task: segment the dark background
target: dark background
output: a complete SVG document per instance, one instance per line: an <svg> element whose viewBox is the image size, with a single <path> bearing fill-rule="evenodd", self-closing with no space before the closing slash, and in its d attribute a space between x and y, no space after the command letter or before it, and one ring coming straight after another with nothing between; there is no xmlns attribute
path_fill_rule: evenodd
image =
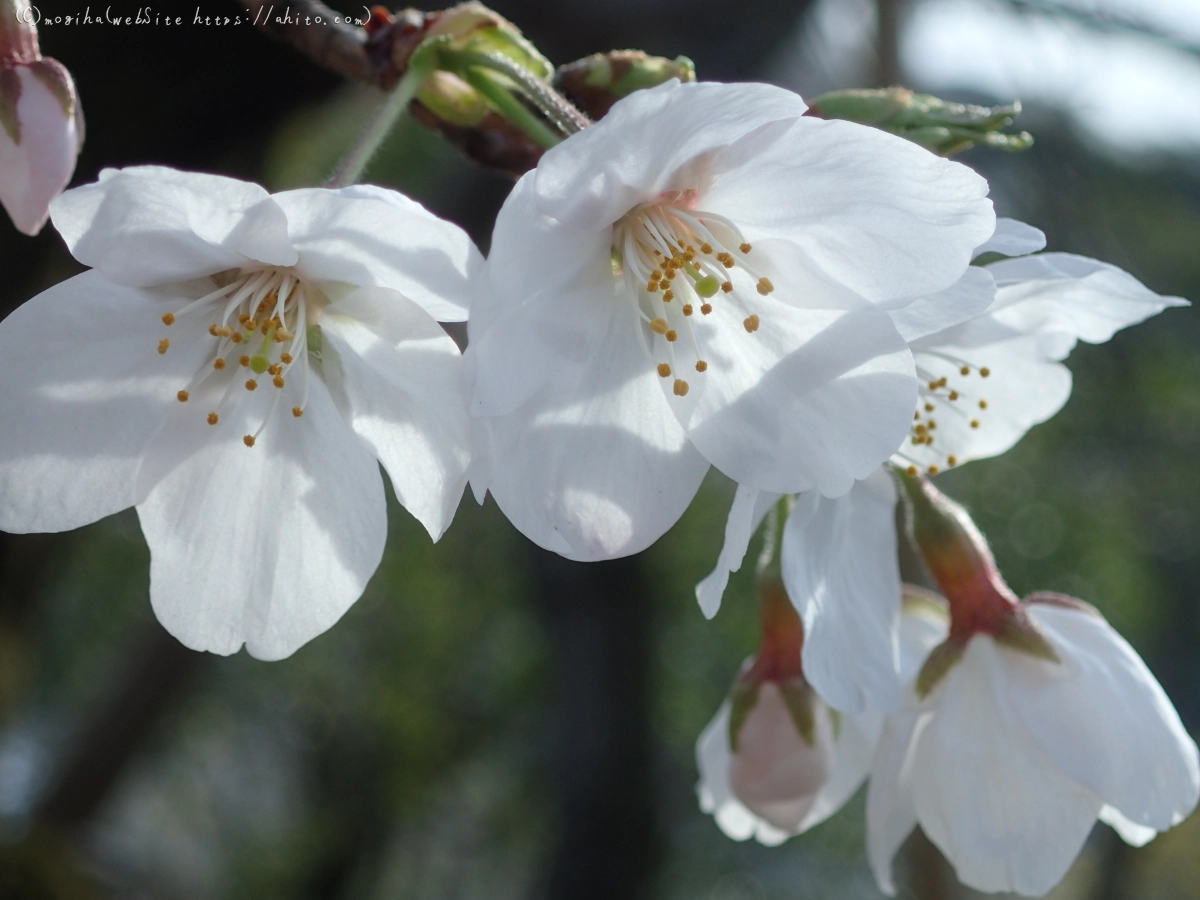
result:
<svg viewBox="0 0 1200 900"><path fill-rule="evenodd" d="M131 510L67 535L0 536L0 897L24 898L698 898L726 900L879 896L864 864L861 797L817 830L775 849L728 841L695 804L692 744L755 643L754 599L747 573L736 576L715 623L700 617L691 589L715 562L732 485L714 474L685 518L649 552L630 560L581 567L536 550L494 508L465 498L454 526L438 546L393 502L387 555L365 595L336 627L281 663L196 654L182 648L156 624L148 603L147 552ZM1077 390L1065 411L1007 455L942 477L938 484L973 508L1015 590L1058 589L1094 601L1150 662L1193 732L1200 723L1200 569L1195 558L1200 516L1200 361L1196 312L1177 309L1098 348L1082 347L1070 358ZM92 181L102 167L154 162L257 180L274 189L320 183L368 117L379 95L344 83L249 27L161 26L43 26L41 47L75 74L89 130L73 183ZM1055 108L1032 107L1023 122L1039 139L1033 151L1013 158L974 150L960 157L990 177L998 209L1044 228L1053 248L1085 253L1123 266L1157 291L1200 299L1200 181L1194 159L1163 152L1117 157L1078 133ZM744 80L788 72L810 4L793 0L625 0L497 2L555 64L614 47L693 57L701 78ZM1055 898L1200 898L1200 825L1188 823L1134 852L1101 825ZM367 176L402 189L470 230L482 247L509 183L475 170L434 136L405 122ZM0 224L0 305L5 311L78 270L51 227L32 240ZM902 896L937 899L961 896L937 854L918 834L904 851ZM861 85L903 81L895 46L905 4L880 0L875 54L852 80ZM86 5L46 0L42 14L81 13ZM231 0L206 0L201 13L238 13ZM152 9L192 17L195 4L161 4Z"/></svg>

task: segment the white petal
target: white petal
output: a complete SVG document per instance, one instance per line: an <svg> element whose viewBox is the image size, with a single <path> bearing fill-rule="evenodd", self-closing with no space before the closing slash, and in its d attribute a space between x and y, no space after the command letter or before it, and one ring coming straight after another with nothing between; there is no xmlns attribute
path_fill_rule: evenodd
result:
<svg viewBox="0 0 1200 900"><path fill-rule="evenodd" d="M846 297L832 295L832 286L805 280L802 273L793 272L795 280L754 307L762 311L760 328L751 335L744 330L741 310L724 299L694 327L709 369L702 377L688 379L696 384L696 395L689 405L672 403L698 449L720 470L739 483L783 494L816 489L831 497L847 492L855 480L868 476L893 453L909 430L917 392L910 352L887 314L858 302L859 309L834 306ZM802 308L803 299L818 303L817 291L830 298L827 308Z"/></svg>
<svg viewBox="0 0 1200 900"><path fill-rule="evenodd" d="M798 828L797 833L805 831L824 821L842 808L864 782L871 767L884 725L884 714L868 708L862 714L841 716L836 732L833 767L826 783L817 795L804 819Z"/></svg>
<svg viewBox="0 0 1200 900"><path fill-rule="evenodd" d="M271 421L252 449L242 445L241 434L258 426L254 405L243 403L223 414L219 427L207 426L202 411L212 399L208 390L197 390L190 408L172 416L146 457L153 471L142 474L153 486L137 509L151 553L151 602L160 621L181 642L194 649L230 655L244 643L251 654L262 659L285 658L309 640L331 627L360 595L381 558L386 532L386 511L380 469L366 444L346 426L319 378L314 378L304 416L295 420L288 413Z"/></svg>
<svg viewBox="0 0 1200 900"><path fill-rule="evenodd" d="M1046 236L1040 229L1014 219L1001 217L996 219L996 227L992 236L975 250L973 257L977 257L987 253L998 253L1011 257L1021 256L1041 251L1046 245Z"/></svg>
<svg viewBox="0 0 1200 900"><path fill-rule="evenodd" d="M608 559L635 553L652 543L677 521L700 485L709 465L690 443L662 397L655 372L636 331L641 325L625 308L613 308L606 338L576 378L551 385L512 414L487 420L490 431L492 472L489 488L501 508L519 530L540 545L577 561Z"/></svg>
<svg viewBox="0 0 1200 900"><path fill-rule="evenodd" d="M1046 893L1062 879L1078 854L1103 805L1097 796L1068 777L1035 743L1012 710L1008 697L1007 662L990 638L978 635L970 641L961 661L945 679L939 708L918 739L914 753L913 796L921 827L953 865L960 882L982 891L1011 891L1036 897Z"/></svg>
<svg viewBox="0 0 1200 900"><path fill-rule="evenodd" d="M179 405L175 396L202 364L203 348L163 325L160 315L177 306L148 291L113 284L95 272L87 272L59 284L28 301L0 324L0 485L0 529L11 532L62 531L88 523L134 504L134 481L145 446L172 405ZM157 353L158 341L169 336L176 339L166 354Z"/></svg>
<svg viewBox="0 0 1200 900"><path fill-rule="evenodd" d="M986 268L970 266L959 280L945 290L922 297L898 309L890 310L894 324L904 340L910 342L977 317L986 311L995 298L996 288L994 281Z"/></svg>
<svg viewBox="0 0 1200 900"><path fill-rule="evenodd" d="M603 338L614 306L619 304L634 316L631 299L617 295L618 283L612 272L611 229L586 231L565 225L539 214L534 204L532 175L525 175L511 193L498 216L486 269L469 321L468 376L472 391L472 412L483 415L501 415L512 411L548 383L575 379Z"/></svg>
<svg viewBox="0 0 1200 900"><path fill-rule="evenodd" d="M867 849L869 861L878 887L885 895L894 896L896 892L892 868L894 856L917 824L917 817L912 794L913 753L916 739L928 723L931 713L919 711L915 705L905 707L886 720L871 767L866 810Z"/></svg>
<svg viewBox="0 0 1200 900"><path fill-rule="evenodd" d="M295 264L298 254L288 241L286 216L260 186L221 176L177 171L166 167L145 166L102 171L99 181L67 191L50 204L53 221L76 259L103 272L110 280L124 285L143 286L182 281L255 262L284 266Z"/></svg>
<svg viewBox="0 0 1200 900"><path fill-rule="evenodd" d="M695 593L701 609L706 618L712 619L718 611L730 574L739 570L748 548L750 539L772 506L779 500L781 495L757 490L738 485L726 524L724 542L717 564L712 572L696 586Z"/></svg>
<svg viewBox="0 0 1200 900"><path fill-rule="evenodd" d="M928 415L936 420L935 445L925 446L906 441L902 449L905 458L923 468L934 464L944 467L947 454L957 455L957 463L999 455L1015 445L1031 427L1052 417L1065 404L1071 393L1071 371L1053 360L1064 356L1074 341L1061 333L1022 335L982 347L965 347L942 343L932 352L923 352L934 339L927 337L913 346L920 377L931 381L946 377L947 387L929 399L936 409ZM968 376L960 376L960 360L975 367ZM947 400L948 390L958 391L957 401ZM990 370L987 378L980 377L982 367Z"/></svg>
<svg viewBox="0 0 1200 900"><path fill-rule="evenodd" d="M949 287L963 274L975 248L993 233L995 221L986 181L965 166L942 159L903 139L863 125L805 117L794 122L789 133L772 144L749 165L723 174L697 199L697 207L724 215L739 225L751 243L770 236L792 241L834 280L876 302L931 293Z"/></svg>
<svg viewBox="0 0 1200 900"><path fill-rule="evenodd" d="M801 117L808 108L797 94L765 84L680 83L672 81L653 89L637 91L617 103L602 120L545 153L536 170L536 192L540 211L561 221L587 228L608 227L636 204L653 199L662 192L698 188L718 153L750 135L763 152L782 131L778 126Z"/></svg>
<svg viewBox="0 0 1200 900"><path fill-rule="evenodd" d="M804 623L805 637L802 658L806 679L831 706L848 713L859 713L869 704L885 712L896 708L901 698L897 631L900 615L901 593L895 524L896 491L889 474L881 469L865 481L857 482L850 492L834 501L811 491L799 497L784 529L781 563L785 586Z"/></svg>
<svg viewBox="0 0 1200 900"><path fill-rule="evenodd" d="M464 321L471 301L472 280L481 274L484 259L463 229L432 214L421 205L396 192L372 186L360 185L339 190L301 189L276 194L272 198L286 213L289 237L299 253L298 270L311 280L390 288L404 295L439 321Z"/></svg>
<svg viewBox="0 0 1200 900"><path fill-rule="evenodd" d="M1144 286L1135 278L1117 267L1089 258L1062 253L1050 253L1018 259L1003 260L986 267L1000 285L992 315L1003 326L1025 333L1059 331L1090 343L1101 343L1110 339L1116 331L1142 321L1169 307L1187 305L1181 298L1158 295Z"/></svg>
<svg viewBox="0 0 1200 900"><path fill-rule="evenodd" d="M324 373L331 392L351 427L372 449L386 469L399 502L422 523L436 542L453 518L466 483L470 446L470 426L462 382L462 358L455 343L423 308L390 290L364 287L326 309L322 320Z"/></svg>
<svg viewBox="0 0 1200 900"><path fill-rule="evenodd" d="M1048 636L1064 661L1060 666L1013 652L1005 653L1013 706L1027 729L1049 757L1070 777L1087 787L1133 823L1163 831L1182 820L1195 807L1200 791L1200 764L1196 748L1166 694L1135 651L1102 617L1086 612L1032 602L1027 609Z"/></svg>
<svg viewBox="0 0 1200 900"><path fill-rule="evenodd" d="M712 814L724 834L734 840L743 841L753 836L763 845L774 846L783 842L789 835L757 817L738 800L729 784L729 775L733 759L729 746L729 723L730 705L727 699L697 740L695 751L700 777L696 790L702 811Z"/></svg>
<svg viewBox="0 0 1200 900"><path fill-rule="evenodd" d="M14 145L6 129L0 128L0 200L17 229L28 235L38 234L49 216L49 203L67 186L74 169L78 145L75 117L67 115L58 99L45 84L35 76L30 66L19 64L11 67L20 84L20 95L15 112L20 130L20 143ZM59 65L48 60L34 65Z"/></svg>
<svg viewBox="0 0 1200 900"><path fill-rule="evenodd" d="M1111 826L1127 844L1136 847L1143 847L1159 833L1153 828L1140 825L1129 820L1113 807L1107 805L1102 808L1099 816L1100 820Z"/></svg>

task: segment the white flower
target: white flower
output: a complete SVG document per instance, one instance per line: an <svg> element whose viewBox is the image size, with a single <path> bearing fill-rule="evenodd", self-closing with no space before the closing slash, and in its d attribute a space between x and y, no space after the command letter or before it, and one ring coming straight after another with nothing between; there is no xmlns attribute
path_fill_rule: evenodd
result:
<svg viewBox="0 0 1200 900"><path fill-rule="evenodd" d="M33 45L36 56L24 61L0 63L0 202L19 231L31 235L38 234L49 216L49 204L70 182L83 137L83 123L81 109L71 76L59 62L36 54L36 36Z"/></svg>
<svg viewBox="0 0 1200 900"><path fill-rule="evenodd" d="M893 320L910 346L921 380L919 405L908 438L892 459L898 467L932 471L1006 451L1031 427L1061 409L1070 393L1070 372L1060 362L1079 340L1100 344L1125 327L1185 301L1157 295L1117 267L1070 254L1048 253L973 267L950 289L893 309ZM843 712L859 712L869 703L887 712L900 702L896 641L899 586L894 512L896 491L885 471L878 471L833 500L813 490L798 497L785 528L781 559L784 579L806 629L805 676L826 701ZM727 521L725 545L715 570L697 586L697 597L705 616L715 616L730 572L738 570L750 538L768 507L779 497L740 485ZM1002 218L993 237L975 252L1027 253L1044 247L1044 235L1027 225Z"/></svg>
<svg viewBox="0 0 1200 900"><path fill-rule="evenodd" d="M944 289L960 277L972 251L994 228L984 180L903 140L859 125L809 118L798 95L765 85L669 84L620 100L603 120L548 152L511 193L497 221L484 289L472 314L467 355L484 464L471 476L477 494L487 487L513 523L535 542L571 558L589 560L636 553L678 520L711 463L741 483L765 490L841 494L892 454L909 425L915 389L912 358L883 305Z"/></svg>
<svg viewBox="0 0 1200 900"><path fill-rule="evenodd" d="M1062 660L1054 662L1001 646L985 633L970 638L963 655L922 703L915 699L888 722L871 772L867 810L868 854L881 890L893 894L891 859L916 823L950 860L961 882L982 891L1010 891L1033 896L1045 894L1063 877L1098 818L1114 826L1125 840L1139 845L1189 815L1200 794L1198 751L1164 692L1135 651L1097 614L1048 596L1034 596L1025 608Z"/></svg>
<svg viewBox="0 0 1200 900"><path fill-rule="evenodd" d="M727 699L696 742L696 757L701 777L697 789L702 810L713 815L724 834L738 841L752 837L771 847L818 824L839 810L865 780L885 722L882 713L872 707L857 715L840 715L829 708L800 678L783 684L765 680L758 688L756 700L739 727L736 750L731 750L730 719L732 704ZM946 636L945 613L914 593L909 595L900 629L905 673L912 678L929 651ZM811 711L806 717L808 736L802 734L791 704L806 703ZM790 703L785 692L793 693Z"/></svg>
<svg viewBox="0 0 1200 900"><path fill-rule="evenodd" d="M381 558L387 524L379 458L399 500L436 539L450 523L465 483L469 430L458 349L435 321L464 319L470 278L483 262L465 234L398 194L371 187L267 193L258 186L222 177L147 167L103 172L99 182L67 192L52 204L53 220L74 256L92 269L36 296L0 324L0 529L17 532L67 530L135 505L151 552L151 601L162 624L187 646L227 654L243 645L260 658L282 658L333 624L360 594Z"/></svg>

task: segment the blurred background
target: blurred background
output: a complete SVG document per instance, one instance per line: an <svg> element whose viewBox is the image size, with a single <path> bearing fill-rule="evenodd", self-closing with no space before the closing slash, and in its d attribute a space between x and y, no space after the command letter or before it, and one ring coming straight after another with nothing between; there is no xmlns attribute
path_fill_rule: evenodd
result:
<svg viewBox="0 0 1200 900"><path fill-rule="evenodd" d="M437 546L393 503L387 556L365 594L336 627L281 663L190 653L159 628L148 605L148 554L132 510L67 535L0 536L0 898L489 898L754 900L879 897L864 860L862 795L829 822L775 850L727 840L695 804L693 744L757 640L752 578L738 574L714 623L701 617L691 590L716 560L733 485L713 473L685 518L649 552L629 560L583 567L544 554L519 535L493 506L465 498L453 528ZM1044 228L1052 247L1115 262L1159 292L1200 299L1200 3L1165 0L494 0L556 64L615 47L692 57L701 79L770 80L811 96L835 87L904 84L955 100L1024 102L1035 148L1015 157L976 149L959 157L989 177L998 210ZM1200 728L1200 489L1200 314L1184 308L1071 356L1076 388L1067 409L1005 456L941 476L939 485L972 508L1014 590L1060 590L1094 602L1148 660L1195 735ZM320 183L370 115L379 94L344 82L249 27L42 26L42 48L73 71L89 127L74 183L93 181L101 167L153 162L258 180L272 190ZM1200 898L1200 815L1135 852L1100 825L1055 898ZM367 176L405 191L470 230L482 247L510 183L475 169L435 136L405 122ZM31 240L0 224L0 304L4 312L79 270L52 229ZM902 897L965 898L933 847L917 833L902 852ZM84 0L43 0L43 15L82 14ZM202 14L236 14L233 0L202 0Z"/></svg>

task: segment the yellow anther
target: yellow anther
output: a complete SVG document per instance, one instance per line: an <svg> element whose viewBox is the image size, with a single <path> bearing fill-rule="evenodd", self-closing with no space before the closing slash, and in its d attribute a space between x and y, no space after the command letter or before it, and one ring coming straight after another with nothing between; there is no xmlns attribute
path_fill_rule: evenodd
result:
<svg viewBox="0 0 1200 900"><path fill-rule="evenodd" d="M760 294L765 296L773 292L774 286L768 278L762 276L757 283L757 289Z"/></svg>
<svg viewBox="0 0 1200 900"><path fill-rule="evenodd" d="M695 364L696 371L702 373L706 371L708 367L708 363L703 360L698 360Z"/></svg>
<svg viewBox="0 0 1200 900"><path fill-rule="evenodd" d="M743 321L744 329L749 333L753 333L758 330L760 323L759 315L752 314Z"/></svg>
<svg viewBox="0 0 1200 900"><path fill-rule="evenodd" d="M928 427L923 423L921 423L916 426L915 430L918 435L923 437L927 433Z"/></svg>
<svg viewBox="0 0 1200 900"><path fill-rule="evenodd" d="M286 365L290 365L293 361L293 357L287 352L281 354L280 358L282 363Z"/></svg>
<svg viewBox="0 0 1200 900"><path fill-rule="evenodd" d="M696 255L695 249L689 246L685 252L684 251L683 257L686 261L690 261L694 259Z"/></svg>
<svg viewBox="0 0 1200 900"><path fill-rule="evenodd" d="M254 391L258 385L256 379L250 379L245 382L245 388L249 391Z"/></svg>
<svg viewBox="0 0 1200 900"><path fill-rule="evenodd" d="M968 376L970 373L970 368L964 365L960 370L960 375L964 376Z"/></svg>
<svg viewBox="0 0 1200 900"><path fill-rule="evenodd" d="M979 371L980 376L984 378L989 377L990 373L990 369L987 367L981 367Z"/></svg>
<svg viewBox="0 0 1200 900"><path fill-rule="evenodd" d="M914 420L919 420L920 418L920 412L918 411L914 413Z"/></svg>
<svg viewBox="0 0 1200 900"><path fill-rule="evenodd" d="M246 330L252 332L256 330L258 326L258 321L253 318L248 317L242 322Z"/></svg>
<svg viewBox="0 0 1200 900"><path fill-rule="evenodd" d="M220 336L218 329L220 327L214 323L213 322L208 329L211 336L218 337Z"/></svg>
<svg viewBox="0 0 1200 900"><path fill-rule="evenodd" d="M735 264L734 258L728 253L718 254L718 259L725 268L732 268Z"/></svg>
<svg viewBox="0 0 1200 900"><path fill-rule="evenodd" d="M189 393L185 390L180 390L177 394L178 402L187 402L189 398Z"/></svg>
<svg viewBox="0 0 1200 900"><path fill-rule="evenodd" d="M666 363L660 363L657 367L657 371L660 377L665 378L669 377L672 373L671 366Z"/></svg>
<svg viewBox="0 0 1200 900"><path fill-rule="evenodd" d="M988 401L985 399L981 399L978 404L981 410L986 410L988 407Z"/></svg>
<svg viewBox="0 0 1200 900"><path fill-rule="evenodd" d="M702 253L707 254L711 254L713 251L713 247L708 243L706 242L701 245L700 249Z"/></svg>
<svg viewBox="0 0 1200 900"><path fill-rule="evenodd" d="M682 307L682 311L685 316L691 316L694 310L692 304L686 304Z"/></svg>
<svg viewBox="0 0 1200 900"><path fill-rule="evenodd" d="M231 336L231 341L235 344L239 344L243 342L243 335L238 332L234 332Z"/></svg>
<svg viewBox="0 0 1200 900"><path fill-rule="evenodd" d="M217 358L213 364L214 369L219 371L224 369L226 366L226 360L223 358Z"/></svg>
<svg viewBox="0 0 1200 900"><path fill-rule="evenodd" d="M218 415L215 411L209 413L207 417L207 421L209 425L216 425L220 419Z"/></svg>
<svg viewBox="0 0 1200 900"><path fill-rule="evenodd" d="M753 246L749 243L741 243L739 247L740 252L744 254L749 253Z"/></svg>
<svg viewBox="0 0 1200 900"><path fill-rule="evenodd" d="M271 331L272 327L274 327L271 321L264 320L261 324L260 329L261 334L265 336Z"/></svg>
<svg viewBox="0 0 1200 900"><path fill-rule="evenodd" d="M169 339L163 339L158 342L158 352L160 355L166 353L169 347L170 343Z"/></svg>
<svg viewBox="0 0 1200 900"><path fill-rule="evenodd" d="M930 419L928 422L928 428L931 430L935 430L937 426L936 420Z"/></svg>
<svg viewBox="0 0 1200 900"><path fill-rule="evenodd" d="M938 382L935 380L928 383L929 390L933 391L938 389Z"/></svg>
<svg viewBox="0 0 1200 900"><path fill-rule="evenodd" d="M672 290L669 289L664 292L663 297L664 302L670 302L674 299L674 295Z"/></svg>
<svg viewBox="0 0 1200 900"><path fill-rule="evenodd" d="M731 281L726 281L721 284L721 290L726 293L729 293L733 291L733 285Z"/></svg>
<svg viewBox="0 0 1200 900"><path fill-rule="evenodd" d="M713 308L711 304L706 303L701 305L701 313L704 315L708 315L712 312Z"/></svg>
<svg viewBox="0 0 1200 900"><path fill-rule="evenodd" d="M280 343L292 340L295 336L282 327L278 327L274 339L275 343Z"/></svg>
<svg viewBox="0 0 1200 900"><path fill-rule="evenodd" d="M169 326L173 325L176 320L175 314L169 312L164 314L163 314L161 318L164 325Z"/></svg>
<svg viewBox="0 0 1200 900"><path fill-rule="evenodd" d="M301 417L303 415L303 411L299 406L293 407L292 412L293 416L297 418Z"/></svg>
<svg viewBox="0 0 1200 900"><path fill-rule="evenodd" d="M651 330L658 334L665 334L669 328L667 321L661 318L656 318L650 321L649 326Z"/></svg>
<svg viewBox="0 0 1200 900"><path fill-rule="evenodd" d="M924 410L927 412L932 412L935 408L934 404L930 403L924 403Z"/></svg>
<svg viewBox="0 0 1200 900"><path fill-rule="evenodd" d="M934 476L938 474L940 470L937 465L931 465L928 469L928 475Z"/></svg>
<svg viewBox="0 0 1200 900"><path fill-rule="evenodd" d="M956 401L959 397L959 393L955 390L951 390L947 398L951 401Z"/></svg>
<svg viewBox="0 0 1200 900"><path fill-rule="evenodd" d="M243 367L249 367L250 363L250 358L248 355L244 355L239 358L239 364Z"/></svg>
<svg viewBox="0 0 1200 900"><path fill-rule="evenodd" d="M980 427L980 421L977 419L972 419L970 422L970 428L976 429Z"/></svg>
<svg viewBox="0 0 1200 900"><path fill-rule="evenodd" d="M238 321L245 327L251 320L250 316L245 313L239 314Z"/></svg>
<svg viewBox="0 0 1200 900"><path fill-rule="evenodd" d="M675 342L678 338L677 332L674 330L667 330L664 336L668 342Z"/></svg>
<svg viewBox="0 0 1200 900"><path fill-rule="evenodd" d="M650 293L654 293L658 291L659 287L659 282L656 280L650 280L646 286L646 290Z"/></svg>
<svg viewBox="0 0 1200 900"><path fill-rule="evenodd" d="M255 444L255 440L254 436L247 434L243 439L245 446L249 447L253 447Z"/></svg>
<svg viewBox="0 0 1200 900"><path fill-rule="evenodd" d="M280 374L280 369L279 365L273 363L268 366L267 370L268 374L274 376Z"/></svg>
<svg viewBox="0 0 1200 900"><path fill-rule="evenodd" d="M941 388L946 387L947 383L947 377L943 377L938 380L938 387Z"/></svg>
<svg viewBox="0 0 1200 900"><path fill-rule="evenodd" d="M954 455L949 455L947 458L947 465L950 467L957 465L957 457Z"/></svg>
<svg viewBox="0 0 1200 900"><path fill-rule="evenodd" d="M650 280L657 280L661 279L663 273L660 269L656 269L652 271L650 276Z"/></svg>
<svg viewBox="0 0 1200 900"><path fill-rule="evenodd" d="M676 379L673 386L673 391L676 396L685 396L688 392L689 386L687 381L680 379Z"/></svg>
<svg viewBox="0 0 1200 900"><path fill-rule="evenodd" d="M277 374L273 379L273 383L275 387L281 389L284 387L285 381L283 377Z"/></svg>
<svg viewBox="0 0 1200 900"><path fill-rule="evenodd" d="M906 474L911 477L916 477L919 473L917 466L913 465L909 465L906 470Z"/></svg>

